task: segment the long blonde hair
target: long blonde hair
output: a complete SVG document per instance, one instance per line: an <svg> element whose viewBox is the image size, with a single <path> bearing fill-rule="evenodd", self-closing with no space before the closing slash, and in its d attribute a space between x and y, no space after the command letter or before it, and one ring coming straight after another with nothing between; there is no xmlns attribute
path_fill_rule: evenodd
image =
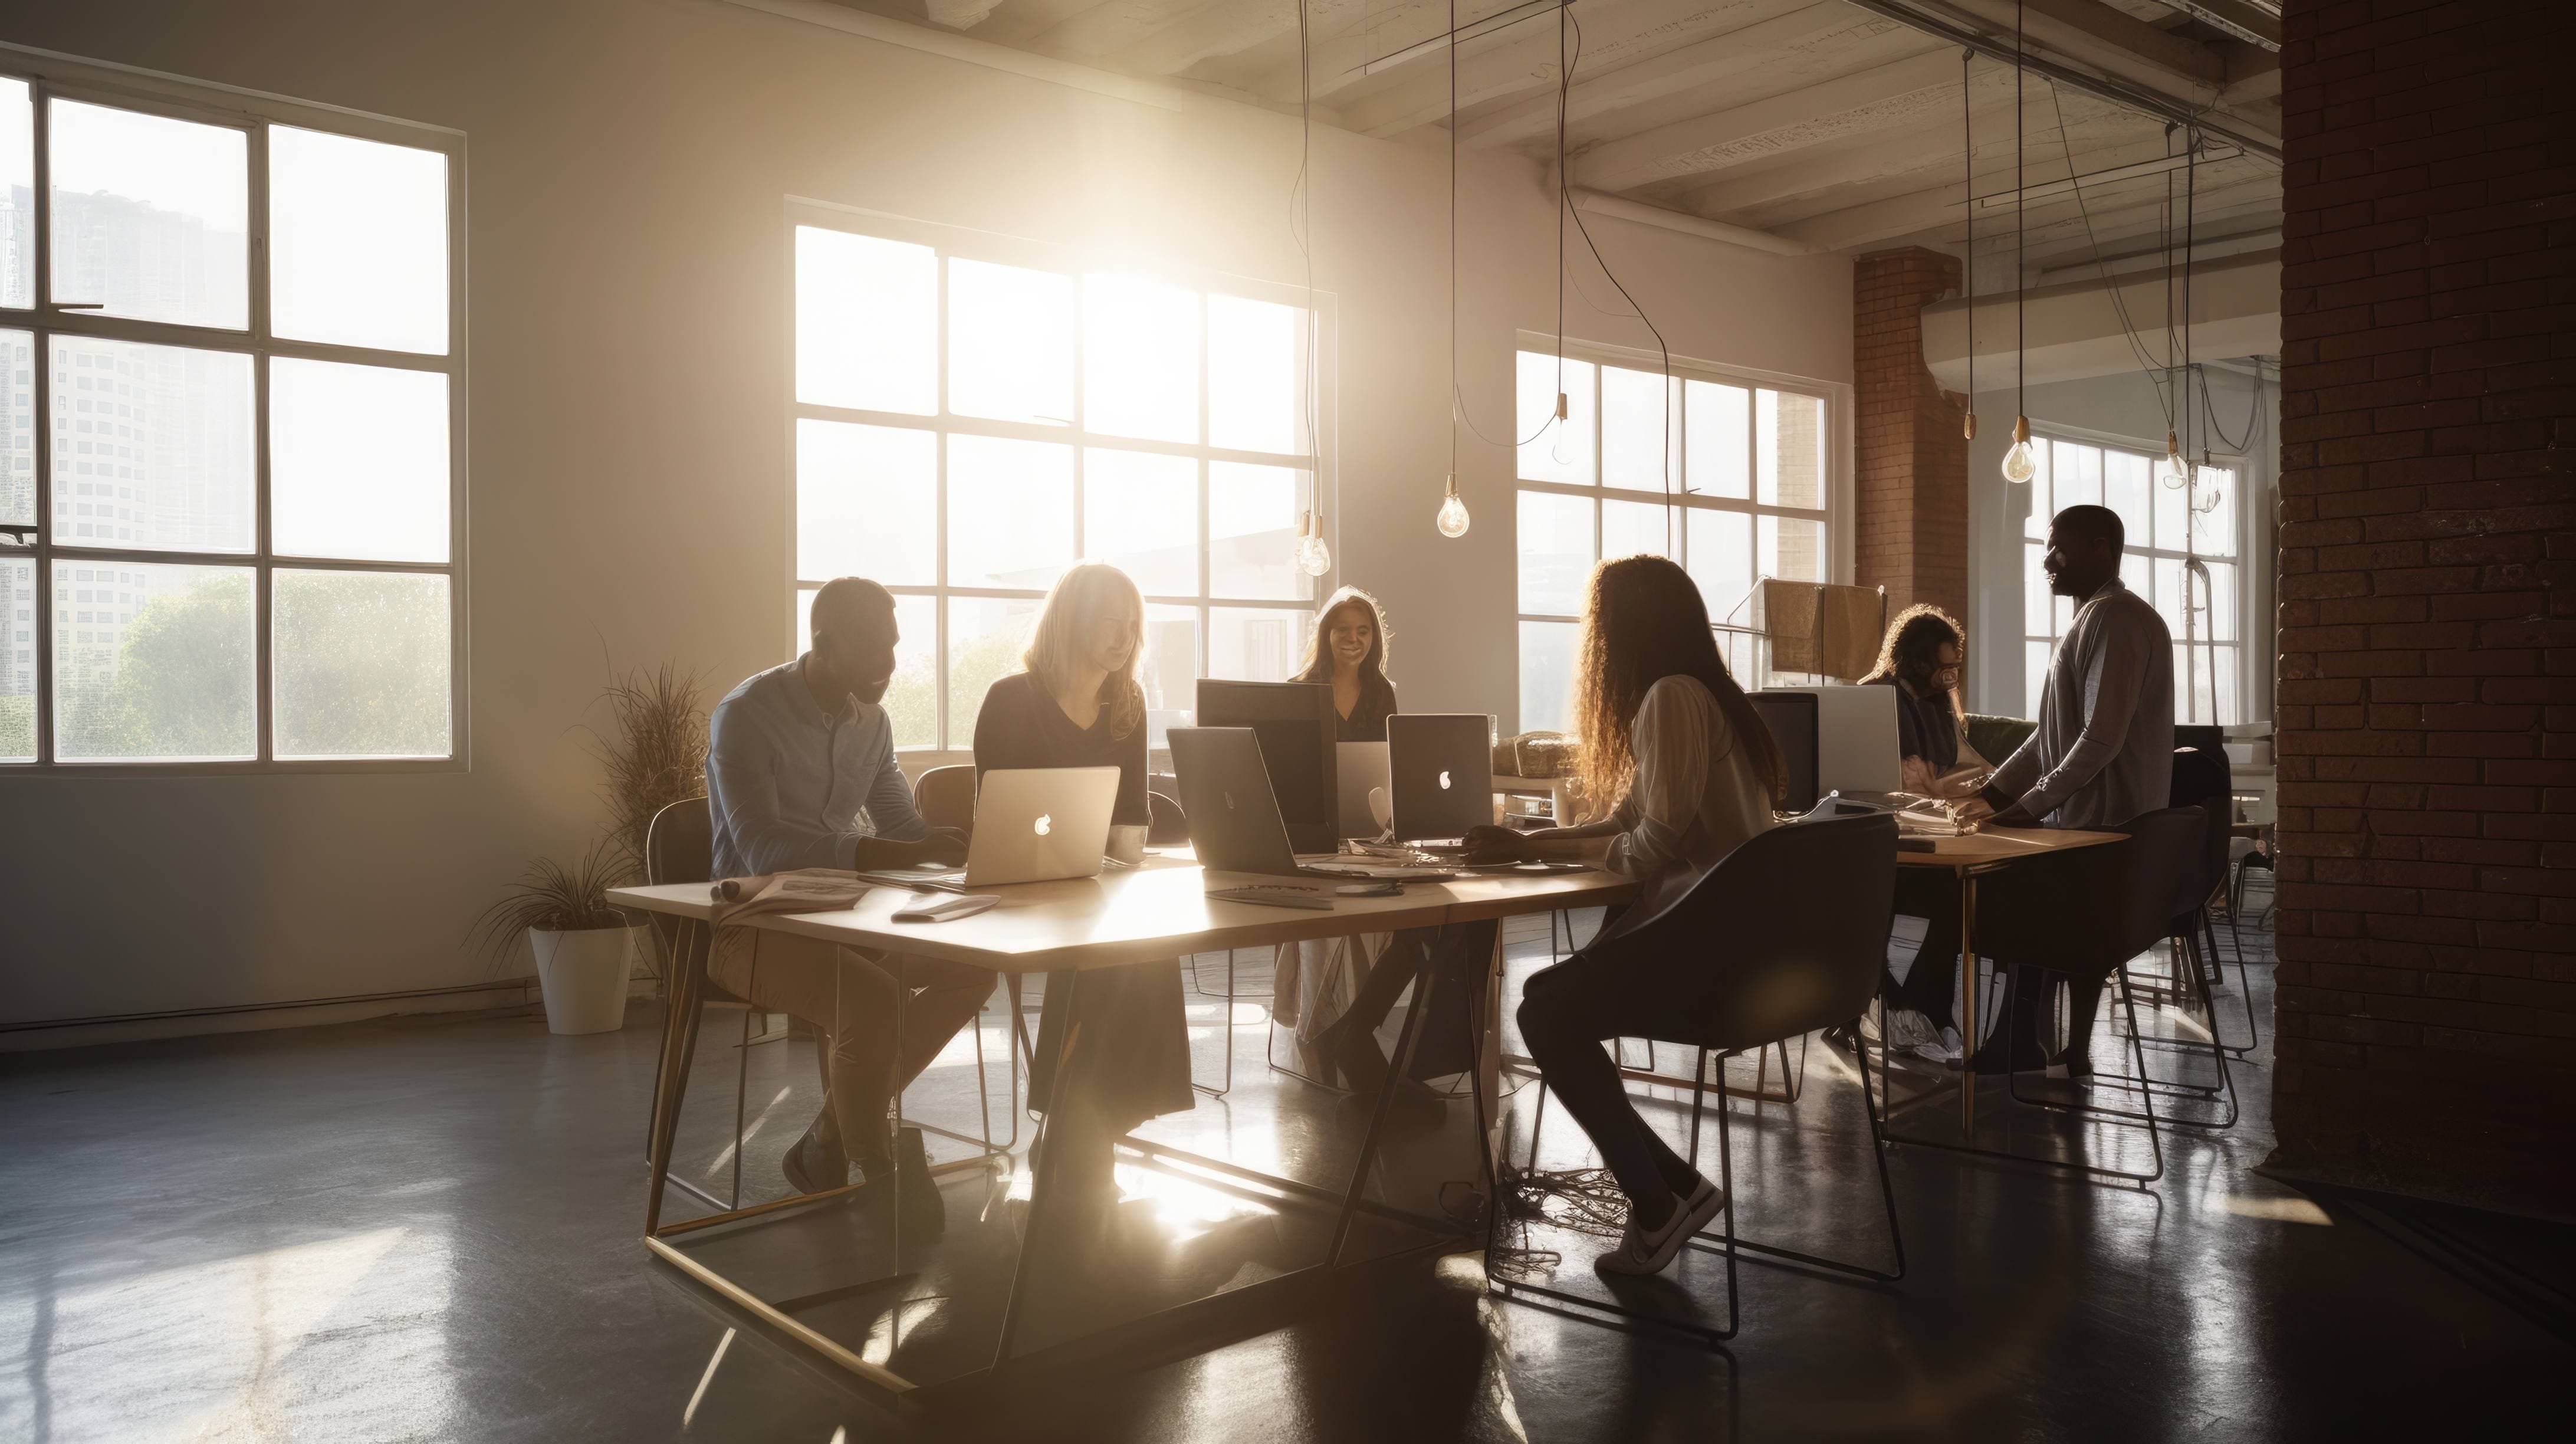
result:
<svg viewBox="0 0 2576 1444"><path fill-rule="evenodd" d="M1143 601L1137 585L1120 569L1104 563L1082 563L1067 570L1048 592L1022 660L1026 670L1052 691L1088 663L1094 626L1114 597L1124 596L1137 620L1137 641L1124 664L1103 679L1098 698L1110 722L1112 737L1124 739L1144 721L1144 698L1134 673L1142 648Z"/></svg>

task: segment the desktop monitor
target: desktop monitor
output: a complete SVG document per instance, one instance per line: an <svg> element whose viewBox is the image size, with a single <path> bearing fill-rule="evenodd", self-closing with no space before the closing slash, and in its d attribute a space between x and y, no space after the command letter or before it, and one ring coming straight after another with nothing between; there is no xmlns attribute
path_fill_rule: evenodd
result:
<svg viewBox="0 0 2576 1444"><path fill-rule="evenodd" d="M1302 854L1335 853L1339 843L1336 753L1337 718L1330 683L1269 683L1201 679L1196 688L1197 726L1249 728L1255 735L1294 851Z"/></svg>
<svg viewBox="0 0 2576 1444"><path fill-rule="evenodd" d="M1766 690L1750 694L1749 699L1770 732L1782 764L1787 795L1779 805L1786 811L1802 814L1812 809L1819 799L1818 776L1818 705L1816 696L1805 692Z"/></svg>
<svg viewBox="0 0 2576 1444"><path fill-rule="evenodd" d="M1819 796L1830 791L1890 793L1901 789L1901 758L1894 687L1884 685L1837 685L1767 689L1771 693L1802 693L1816 698L1816 785Z"/></svg>

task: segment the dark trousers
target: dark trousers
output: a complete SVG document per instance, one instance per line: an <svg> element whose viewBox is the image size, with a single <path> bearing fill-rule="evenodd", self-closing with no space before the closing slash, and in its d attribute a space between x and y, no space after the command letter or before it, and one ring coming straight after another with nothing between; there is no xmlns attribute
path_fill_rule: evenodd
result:
<svg viewBox="0 0 2576 1444"><path fill-rule="evenodd" d="M1517 1016L1525 1044L1548 1086L1585 1131L1641 1217L1660 1220L1672 1201L1693 1188L1699 1175L1636 1113L1603 1041L1625 1036L1672 1039L1677 1020L1690 1019L1694 1033L1723 1024L1707 1015L1714 972L1703 957L1686 967L1661 966L1650 956L1612 943L1583 951L1530 977Z"/></svg>
<svg viewBox="0 0 2576 1444"><path fill-rule="evenodd" d="M1955 993L1960 949L1959 881L1942 870L1899 868L1894 910L1927 919L1927 932L1902 983L1883 972L1880 993L1889 1005L1921 1012L1939 1026L1956 1027ZM2072 1051L2088 1041L2103 988L2103 978L2070 977L2035 967L2025 968L2001 1037L2017 1061L2026 1064L2044 1059L2050 1052L2050 996L2053 984L2064 983L2069 993ZM1978 898L1980 936L2042 910L2058 910L2066 900L2054 896L2049 859L2042 858L1980 880Z"/></svg>
<svg viewBox="0 0 2576 1444"><path fill-rule="evenodd" d="M1382 1085L1386 1068L1370 1036L1382 1024L1407 985L1424 975L1427 954L1428 995L1417 995L1417 1006L1430 1009L1409 1076L1417 1080L1462 1073L1472 1066L1497 924L1489 921L1441 927L1408 929L1398 932L1374 964L1351 1003L1331 1027L1328 1051L1356 1089L1371 1091Z"/></svg>

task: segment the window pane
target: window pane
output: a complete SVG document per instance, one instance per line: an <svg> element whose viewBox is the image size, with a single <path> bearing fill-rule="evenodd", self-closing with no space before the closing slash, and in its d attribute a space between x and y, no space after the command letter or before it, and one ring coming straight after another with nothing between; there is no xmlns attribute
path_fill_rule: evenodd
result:
<svg viewBox="0 0 2576 1444"><path fill-rule="evenodd" d="M22 331L0 331L0 522L26 525L36 521L34 440L35 414L33 402L33 333Z"/></svg>
<svg viewBox="0 0 2576 1444"><path fill-rule="evenodd" d="M1524 614L1572 615L1579 611L1582 593L1594 561L1594 504L1590 499L1524 490L1518 493L1517 540L1519 559L1518 608Z"/></svg>
<svg viewBox="0 0 2576 1444"><path fill-rule="evenodd" d="M1758 565L1761 575L1788 580L1822 581L1826 579L1822 525L1810 520L1764 516L1758 519L1759 550Z"/></svg>
<svg viewBox="0 0 2576 1444"><path fill-rule="evenodd" d="M53 355L55 539L74 545L247 552L252 546L252 367L245 354L139 344L54 333L48 343Z"/></svg>
<svg viewBox="0 0 2576 1444"><path fill-rule="evenodd" d="M2029 510L2024 519L2023 535L2028 538L2045 543L2049 522L2053 515L2051 481L2054 457L2052 445L2045 437L2033 437L2032 444L2036 468L2033 478L2027 485Z"/></svg>
<svg viewBox="0 0 2576 1444"><path fill-rule="evenodd" d="M1606 558L1643 553L1667 556L1674 554L1678 524L1668 525L1669 508L1660 504L1617 501L1604 501L1601 553Z"/></svg>
<svg viewBox="0 0 2576 1444"><path fill-rule="evenodd" d="M2148 596L2153 585L2152 570L2148 559L2138 553L2123 550L2120 566L2120 575L2123 585L2143 596Z"/></svg>
<svg viewBox="0 0 2576 1444"><path fill-rule="evenodd" d="M2155 487L2152 502L2154 517L2153 545L2158 549L2180 551L2186 547L2186 529L2189 515L2187 493L2181 488L2168 489L2159 482Z"/></svg>
<svg viewBox="0 0 2576 1444"><path fill-rule="evenodd" d="M281 759L335 757L445 757L452 754L449 579L443 575L279 570L272 580L275 753Z"/></svg>
<svg viewBox="0 0 2576 1444"><path fill-rule="evenodd" d="M1168 747L1167 731L1171 725L1187 725L1195 704L1195 685L1198 675L1200 613L1198 607L1148 603L1146 611L1142 652L1137 667L1137 677L1149 713L1149 747Z"/></svg>
<svg viewBox="0 0 2576 1444"><path fill-rule="evenodd" d="M247 327L247 132L71 101L50 101L52 296L57 303L98 302L98 314L240 330Z"/></svg>
<svg viewBox="0 0 2576 1444"><path fill-rule="evenodd" d="M1592 364L1573 360L1561 361L1554 354L1523 351L1516 356L1517 422L1513 438L1533 438L1518 448L1518 476L1526 480L1589 484L1594 480L1594 385ZM1568 416L1562 423L1553 419L1560 383L1568 403Z"/></svg>
<svg viewBox="0 0 2576 1444"><path fill-rule="evenodd" d="M29 86L22 80L0 77L0 307L29 308L33 301L33 112Z"/></svg>
<svg viewBox="0 0 2576 1444"><path fill-rule="evenodd" d="M1694 380L1684 384L1689 488L1699 494L1738 499L1749 499L1749 392L1743 388Z"/></svg>
<svg viewBox="0 0 2576 1444"><path fill-rule="evenodd" d="M2052 442L2052 504L2058 512L2075 505L2101 505L2102 454L2099 448L2062 441Z"/></svg>
<svg viewBox="0 0 2576 1444"><path fill-rule="evenodd" d="M2173 647L2175 662L2175 704L2177 720L2186 723L2227 723L2239 720L2235 712L2236 648L2202 643L2187 648L2177 640ZM2213 695L2213 679L2217 690Z"/></svg>
<svg viewBox="0 0 2576 1444"><path fill-rule="evenodd" d="M1300 664L1312 619L1304 610L1292 610L1216 607L1210 609L1208 677L1235 680L1279 681L1291 678Z"/></svg>
<svg viewBox="0 0 2576 1444"><path fill-rule="evenodd" d="M932 747L937 745L937 601L934 597L898 594L895 599L898 633L897 668L881 703L888 711L897 747ZM800 654L810 645L810 611L817 588L801 588L797 593L793 652Z"/></svg>
<svg viewBox="0 0 2576 1444"><path fill-rule="evenodd" d="M448 348L447 157L438 152L283 126L271 126L269 165L272 329L280 336L421 353L443 354Z"/></svg>
<svg viewBox="0 0 2576 1444"><path fill-rule="evenodd" d="M36 704L33 612L35 604L35 568L32 559L0 560L0 637L0 763L33 761L36 742Z"/></svg>
<svg viewBox="0 0 2576 1444"><path fill-rule="evenodd" d="M1072 452L1071 446L964 435L948 436L948 583L955 586L1044 589L1074 560Z"/></svg>
<svg viewBox="0 0 2576 1444"><path fill-rule="evenodd" d="M1209 534L1210 594L1221 597L1300 599L1312 596L1312 583L1292 560L1306 474L1287 468L1214 461L1209 463Z"/></svg>
<svg viewBox="0 0 2576 1444"><path fill-rule="evenodd" d="M1176 442L1199 441L1199 298L1195 292L1129 277L1093 274L1084 279L1084 418L1090 431Z"/></svg>
<svg viewBox="0 0 2576 1444"><path fill-rule="evenodd" d="M2131 453L2107 450L2103 455L2103 503L2121 517L2128 544L2142 545L2151 533L2150 492L2153 485L2148 458Z"/></svg>
<svg viewBox="0 0 2576 1444"><path fill-rule="evenodd" d="M936 434L929 431L799 419L797 426L797 576L817 583L843 576L861 576L889 585L936 583Z"/></svg>
<svg viewBox="0 0 2576 1444"><path fill-rule="evenodd" d="M2232 469L2213 466L2201 469L2197 494L2205 499L2215 492L2217 502L2211 509L2193 516L2193 529L2197 551L2203 555L2232 556L2236 550L2235 526L2236 474Z"/></svg>
<svg viewBox="0 0 2576 1444"><path fill-rule="evenodd" d="M1686 512L1687 568L1699 588L1712 621L1725 621L1753 585L1752 552L1753 518L1745 513L1695 509Z"/></svg>
<svg viewBox="0 0 2576 1444"><path fill-rule="evenodd" d="M2210 574L2211 590L2211 610L2204 635L2216 640L2232 642L2239 640L2240 601L2238 595L2238 567L2230 562L2210 561L2205 563Z"/></svg>
<svg viewBox="0 0 2576 1444"><path fill-rule="evenodd" d="M1199 590L1197 463L1193 458L1092 448L1085 451L1083 480L1086 552L1125 571L1145 594L1194 595Z"/></svg>
<svg viewBox="0 0 2576 1444"><path fill-rule="evenodd" d="M2025 689L2022 710L2023 716L2038 717L2042 702L2048 670L2054 644L2045 641L2025 641Z"/></svg>
<svg viewBox="0 0 2576 1444"><path fill-rule="evenodd" d="M1040 597L999 599L951 597L948 601L949 708L946 747L954 751L971 748L975 721L985 694L997 679L1021 669L1021 658L1042 605Z"/></svg>
<svg viewBox="0 0 2576 1444"><path fill-rule="evenodd" d="M1609 486L1649 490L1678 489L1682 479L1678 460L1665 464L1669 452L1678 448L1681 418L1668 398L1668 384L1664 375L1608 366L1602 370L1603 480Z"/></svg>
<svg viewBox="0 0 2576 1444"><path fill-rule="evenodd" d="M1519 625L1519 723L1521 731L1565 731L1570 725L1571 687L1579 627L1576 623L1523 621Z"/></svg>
<svg viewBox="0 0 2576 1444"><path fill-rule="evenodd" d="M1207 296L1209 372L1209 442L1221 448L1309 455L1308 420L1301 413L1306 314L1298 308L1214 293Z"/></svg>
<svg viewBox="0 0 2576 1444"><path fill-rule="evenodd" d="M272 523L273 548L281 554L443 563L450 555L450 495L448 379L444 374L276 357L270 363Z"/></svg>
<svg viewBox="0 0 2576 1444"><path fill-rule="evenodd" d="M243 759L256 753L253 574L246 568L56 562L55 567L55 751L63 760L180 759Z"/></svg>
<svg viewBox="0 0 2576 1444"><path fill-rule="evenodd" d="M812 227L796 230L796 396L804 403L928 415L937 410L937 257L932 248Z"/></svg>
<svg viewBox="0 0 2576 1444"><path fill-rule="evenodd" d="M1824 403L1820 398L1760 389L1755 394L1759 500L1766 504L1811 509L1823 508Z"/></svg>
<svg viewBox="0 0 2576 1444"><path fill-rule="evenodd" d="M1073 283L1068 275L951 257L948 266L949 302L949 410L956 414L1071 426L1073 417Z"/></svg>
<svg viewBox="0 0 2576 1444"><path fill-rule="evenodd" d="M2178 643L2185 637L2183 576L2181 560L2170 558L2153 558L2150 564L2153 578L2152 600L2156 610L2164 620L2171 638ZM2123 556L2123 581L2136 590L2145 591L2127 573L2134 554Z"/></svg>
<svg viewBox="0 0 2576 1444"><path fill-rule="evenodd" d="M2036 543L2025 542L2023 546L2024 564L2024 625L2026 636L2051 636L2051 595L2043 566L2044 548Z"/></svg>

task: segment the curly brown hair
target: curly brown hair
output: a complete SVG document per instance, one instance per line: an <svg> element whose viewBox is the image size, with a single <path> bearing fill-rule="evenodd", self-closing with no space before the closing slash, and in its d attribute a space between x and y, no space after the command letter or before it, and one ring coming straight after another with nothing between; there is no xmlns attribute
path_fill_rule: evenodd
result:
<svg viewBox="0 0 2576 1444"><path fill-rule="evenodd" d="M1775 806L1785 797L1785 774L1772 735L1719 656L1702 595L1682 567L1660 556L1642 554L1602 561L1592 571L1584 610L1575 689L1582 792L1598 807L1612 806L1625 794L1634 776L1632 724L1649 688L1667 676L1694 677L1710 691Z"/></svg>

